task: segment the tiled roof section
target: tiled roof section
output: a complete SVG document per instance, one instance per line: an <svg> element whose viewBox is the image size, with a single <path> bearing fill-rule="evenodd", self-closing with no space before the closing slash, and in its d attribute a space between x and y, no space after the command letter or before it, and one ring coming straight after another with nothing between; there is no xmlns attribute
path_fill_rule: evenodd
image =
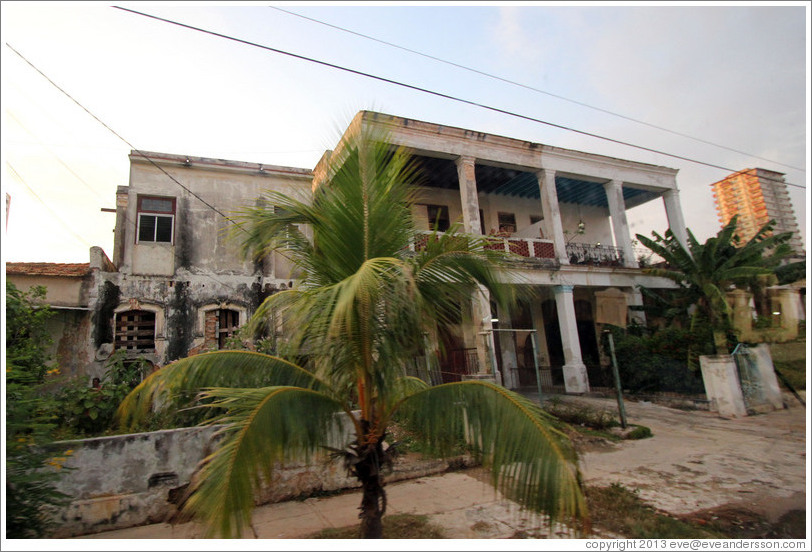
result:
<svg viewBox="0 0 812 552"><path fill-rule="evenodd" d="M55 276L72 277L82 277L90 272L90 263L39 263L17 262L6 262L6 274L21 275Z"/></svg>

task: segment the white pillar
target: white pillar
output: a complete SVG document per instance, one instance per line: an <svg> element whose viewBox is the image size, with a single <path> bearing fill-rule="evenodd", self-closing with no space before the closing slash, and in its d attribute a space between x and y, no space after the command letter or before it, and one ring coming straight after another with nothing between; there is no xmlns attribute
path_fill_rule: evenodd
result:
<svg viewBox="0 0 812 552"><path fill-rule="evenodd" d="M637 268L638 264L635 257L631 242L621 182L617 180L611 180L604 185L606 195L610 214L612 220L613 232L616 246L622 250L624 257L624 266L632 268Z"/></svg>
<svg viewBox="0 0 812 552"><path fill-rule="evenodd" d="M631 289L628 295L628 306L642 306L644 303L642 293L636 288L631 288ZM646 316L644 311L628 309L629 321L634 321L646 327L647 321Z"/></svg>
<svg viewBox="0 0 812 552"><path fill-rule="evenodd" d="M542 208L542 212L546 220L545 236L551 236L553 240L557 258L562 265L569 265L569 260L567 254L555 183L555 171L551 170L542 170L536 173L537 180L539 184Z"/></svg>
<svg viewBox="0 0 812 552"><path fill-rule="evenodd" d="M503 385L510 389L515 389L519 387L518 372L518 363L516 349L516 337L514 332L498 331L495 334L495 338L499 340L501 355L501 370ZM509 328L511 325L510 313L501 307L497 307L500 324L501 328Z"/></svg>
<svg viewBox="0 0 812 552"><path fill-rule="evenodd" d="M472 234L481 234L481 225L479 211L479 204L477 192L475 172L475 158L470 156L462 156L456 160L458 176L464 232Z"/></svg>
<svg viewBox="0 0 812 552"><path fill-rule="evenodd" d="M665 192L663 196L664 204L669 226L673 234L686 250L688 249L687 231L679 198L679 191L676 189L672 189Z"/></svg>
<svg viewBox="0 0 812 552"><path fill-rule="evenodd" d="M554 290L565 362L563 369L566 393L584 393L589 392L589 385L586 367L582 360L573 297L573 286L555 286Z"/></svg>
<svg viewBox="0 0 812 552"><path fill-rule="evenodd" d="M476 334L477 351L480 376L484 376L493 372L496 376L496 381L499 382L498 366L492 366L494 356L490 353L493 345L490 299L489 292L480 285L471 302L472 324ZM456 161L464 232L474 234L481 234L481 228L475 171L475 158L471 156L461 156Z"/></svg>

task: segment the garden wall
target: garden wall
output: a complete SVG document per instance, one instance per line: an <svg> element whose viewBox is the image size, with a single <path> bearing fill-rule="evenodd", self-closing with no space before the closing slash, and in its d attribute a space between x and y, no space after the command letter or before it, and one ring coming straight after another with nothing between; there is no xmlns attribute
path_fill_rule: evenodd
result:
<svg viewBox="0 0 812 552"><path fill-rule="evenodd" d="M55 530L51 537L62 538L167 521L177 510L177 504L197 465L211 450L214 427L195 427L61 442L52 444L56 464L61 464L64 474L56 488L70 497L70 503L55 515ZM349 477L339 460L324 459L307 465L290 463L276 468L273 479L257 497L257 504L281 501L321 491L334 491L358 486L357 482ZM446 471L452 464L448 461L422 460L408 454L396 461L394 471L386 480L391 482ZM467 463L464 459L454 459L455 465ZM336 429L349 433L345 425Z"/></svg>

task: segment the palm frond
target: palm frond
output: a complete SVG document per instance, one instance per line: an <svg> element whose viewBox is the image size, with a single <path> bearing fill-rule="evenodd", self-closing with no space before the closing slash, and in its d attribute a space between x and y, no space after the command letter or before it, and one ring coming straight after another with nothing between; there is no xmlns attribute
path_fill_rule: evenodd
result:
<svg viewBox="0 0 812 552"><path fill-rule="evenodd" d="M453 453L461 438L471 447L485 466L491 469L492 484L510 498L532 510L546 513L553 519L581 522L588 518L575 452L568 438L553 427L553 418L528 399L492 383L477 381L467 381L441 385L420 391L405 399L397 408L398 419L403 418L424 442L432 453L443 456Z"/></svg>
<svg viewBox="0 0 812 552"><path fill-rule="evenodd" d="M262 487L272 480L274 467L279 463L294 461L308 462L327 448L343 448L346 444L342 438L346 433L337 414L343 411L343 405L331 397L312 390L293 387L269 387L256 389L221 388L207 390L203 395L214 407L226 410L227 414L217 421L225 425L215 436L220 439L216 451L203 460L190 485L188 497L183 506L183 516L205 520L210 534L218 533L224 537L240 536L242 531L250 522L254 501Z"/></svg>
<svg viewBox="0 0 812 552"><path fill-rule="evenodd" d="M117 411L117 417L123 427L133 429L141 422L145 421L154 412L175 410L192 406L196 401L198 393L205 387L265 387L271 385L291 385L305 388L324 389L325 385L310 372L284 359L249 351L217 351L185 358L170 364L156 371L139 384L124 400Z"/></svg>

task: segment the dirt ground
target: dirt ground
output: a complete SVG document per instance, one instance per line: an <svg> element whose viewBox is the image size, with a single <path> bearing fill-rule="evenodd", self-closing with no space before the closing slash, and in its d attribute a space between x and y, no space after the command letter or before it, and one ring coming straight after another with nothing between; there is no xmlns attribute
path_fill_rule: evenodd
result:
<svg viewBox="0 0 812 552"><path fill-rule="evenodd" d="M644 402L625 402L628 423L650 427L653 438L615 443L599 439L587 439L579 443L581 467L587 486L605 486L616 483L638 492L639 497L657 509L677 517L707 525L739 538L805 538L808 525L806 486L807 462L807 410L791 396L786 399L787 409L730 420L705 411L684 411ZM614 399L580 398L567 397L566 400L617 413L617 404Z"/></svg>

